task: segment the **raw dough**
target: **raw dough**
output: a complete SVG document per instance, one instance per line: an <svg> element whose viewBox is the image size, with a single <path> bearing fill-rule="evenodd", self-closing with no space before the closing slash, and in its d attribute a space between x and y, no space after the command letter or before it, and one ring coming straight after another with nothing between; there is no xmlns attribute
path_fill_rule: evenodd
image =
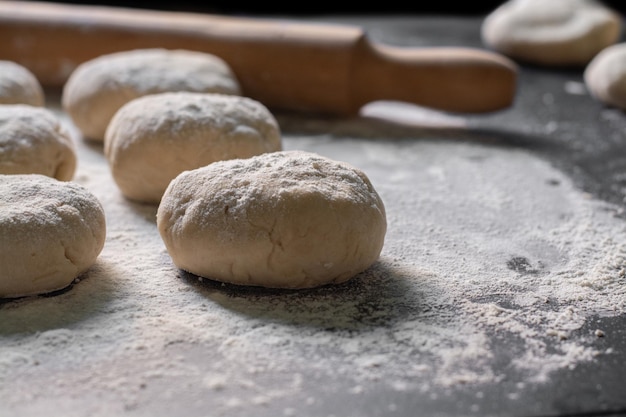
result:
<svg viewBox="0 0 626 417"><path fill-rule="evenodd" d="M345 281L366 269L377 260L382 249L387 225L384 205L368 178L362 171L348 164L305 151L279 151L249 158L215 162L205 167L181 173L167 188L157 212L158 229L174 264L181 269L202 277L236 284L280 288L307 288Z"/></svg>
<svg viewBox="0 0 626 417"><path fill-rule="evenodd" d="M141 202L158 203L170 181L183 171L201 167L219 160L248 157L267 152L282 150L281 135L277 121L267 108L259 102L245 97L211 93L174 92L150 95L133 100L122 107L114 116L105 135L104 152L109 164L113 178L121 191L127 198Z"/></svg>
<svg viewBox="0 0 626 417"><path fill-rule="evenodd" d="M46 108L20 104L13 105L0 105L0 174L28 174L33 173L46 175L61 180L72 180L76 169L77 159L73 141L54 113Z"/></svg>
<svg viewBox="0 0 626 417"><path fill-rule="evenodd" d="M92 193L82 186L74 182L59 181L44 175L30 174L26 175L0 175L0 266L0 297L16 297L40 294L62 289L68 286L92 265L103 248L105 237L105 215L100 203Z"/></svg>
<svg viewBox="0 0 626 417"><path fill-rule="evenodd" d="M608 105L617 107L626 110L626 43L620 43L609 47L600 52L589 64L584 71L584 80L588 90L596 99Z"/></svg>
<svg viewBox="0 0 626 417"><path fill-rule="evenodd" d="M63 89L62 96L62 105L85 138L97 141L103 140L108 123L118 109L130 100L149 94L172 91L212 92L239 95L240 87L237 78L227 63L217 56L201 52L182 50L169 50L156 48L125 51L104 55L83 63L72 72Z"/></svg>
<svg viewBox="0 0 626 417"><path fill-rule="evenodd" d="M575 66L586 65L599 51L618 41L621 32L622 18L619 13L594 0L508 0L487 16L482 25L482 37L485 44L493 49L514 59L539 65L552 66Z"/></svg>
<svg viewBox="0 0 626 417"><path fill-rule="evenodd" d="M38 80L32 72L25 67L12 61L0 60L0 104L26 104L40 107L45 105L45 97L43 89Z"/></svg>

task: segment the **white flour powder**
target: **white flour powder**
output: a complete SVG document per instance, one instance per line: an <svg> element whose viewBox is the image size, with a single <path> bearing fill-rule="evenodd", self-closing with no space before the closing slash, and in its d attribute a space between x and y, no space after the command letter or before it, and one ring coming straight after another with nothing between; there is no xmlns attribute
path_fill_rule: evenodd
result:
<svg viewBox="0 0 626 417"><path fill-rule="evenodd" d="M504 379L493 348L503 339L515 339L517 353L510 365L520 376L516 386L549 382L552 374L611 353L598 347L599 335L610 339L611 333L579 331L594 316L612 316L622 313L626 304L624 226L614 215L616 208L594 200L574 188L570 180L545 161L523 150L444 139L378 137L375 129L365 124L343 126L354 137L285 133L285 148L313 151L354 164L366 172L386 204L389 228L380 263L344 286L285 292L223 286L183 274L173 267L155 226L156 207L128 203L113 184L100 146L77 141L80 159L76 180L91 189L104 204L109 230L104 250L91 271L69 291L54 296L23 299L0 304L0 416L36 416L45 411L47 416L164 415L241 415L254 408L256 416L321 414L323 398L360 402L371 391L390 392L389 398L418 395L432 400L460 386L476 386L479 394ZM390 399L382 409L398 412L400 405ZM508 396L514 402L519 394L513 389ZM343 129L328 125L321 130Z"/></svg>

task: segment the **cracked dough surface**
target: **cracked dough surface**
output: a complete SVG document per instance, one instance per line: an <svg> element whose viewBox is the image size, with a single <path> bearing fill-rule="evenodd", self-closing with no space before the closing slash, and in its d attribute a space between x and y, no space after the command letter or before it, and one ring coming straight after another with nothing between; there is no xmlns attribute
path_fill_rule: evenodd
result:
<svg viewBox="0 0 626 417"><path fill-rule="evenodd" d="M234 73L228 64L220 58L212 54L178 49L174 50L151 48L118 52L100 56L79 65L72 73L64 86L62 96L62 105L84 137L96 141L103 141L107 126L117 110L131 100L150 94L173 91L209 92L238 95L241 93L239 83Z"/></svg>
<svg viewBox="0 0 626 417"><path fill-rule="evenodd" d="M250 158L215 162L205 167L181 173L167 188L157 212L158 229L174 264L181 269L202 277L235 284L281 288L310 288L326 284L343 282L365 270L377 260L382 249L387 226L384 204L368 178L362 171L346 163L304 151L282 151L263 154Z"/></svg>
<svg viewBox="0 0 626 417"><path fill-rule="evenodd" d="M219 160L248 157L267 152L282 150L281 134L278 124L271 112L258 101L245 97L212 93L172 92L149 95L136 99L126 104L115 114L105 135L104 150L113 178L121 191L128 199L148 203L158 203L170 181L183 171L198 168Z"/></svg>
<svg viewBox="0 0 626 417"><path fill-rule="evenodd" d="M20 104L13 105L0 105L0 174L40 174L65 181L71 180L75 173L77 162L76 150L70 134L63 126L55 114L46 108Z"/></svg>
<svg viewBox="0 0 626 417"><path fill-rule="evenodd" d="M67 287L93 264L104 246L106 232L104 211L98 199L84 187L74 182L59 181L46 176L35 174L26 175L0 175L0 266L0 297L17 297L47 293Z"/></svg>
<svg viewBox="0 0 626 417"><path fill-rule="evenodd" d="M481 28L483 41L488 46L514 59L536 64L551 66L585 65L599 52L606 47L618 41L621 32L622 18L619 13L594 0L509 0L501 5L486 17Z"/></svg>
<svg viewBox="0 0 626 417"><path fill-rule="evenodd" d="M0 60L0 104L24 104L41 107L45 105L45 97L43 89L38 80L32 72L25 67L12 61Z"/></svg>

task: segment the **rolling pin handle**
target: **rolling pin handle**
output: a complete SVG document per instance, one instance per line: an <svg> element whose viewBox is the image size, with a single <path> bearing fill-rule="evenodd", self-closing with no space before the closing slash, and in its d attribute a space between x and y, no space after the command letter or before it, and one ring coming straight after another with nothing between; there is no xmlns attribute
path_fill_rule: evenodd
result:
<svg viewBox="0 0 626 417"><path fill-rule="evenodd" d="M365 35L356 46L355 59L353 63L350 89L352 102L355 109L375 100L397 100L451 112L480 113L500 110L511 106L515 97L518 68L514 62L499 54L479 49L457 47L408 48L380 44L369 41Z"/></svg>

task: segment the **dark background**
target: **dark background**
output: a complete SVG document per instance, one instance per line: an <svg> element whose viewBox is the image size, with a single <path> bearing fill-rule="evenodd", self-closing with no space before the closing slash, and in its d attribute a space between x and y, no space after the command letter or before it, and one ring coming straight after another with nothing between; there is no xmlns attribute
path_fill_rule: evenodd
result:
<svg viewBox="0 0 626 417"><path fill-rule="evenodd" d="M58 2L81 4L96 4L138 8L189 11L243 15L257 15L270 14L287 15L364 14L406 14L485 15L504 2L483 0L463 2L448 0L413 1L385 0L374 2L350 4L344 1L313 0L277 2L258 0L253 2L223 1L216 0L212 1L184 0L175 1L109 0L93 1L62 0ZM605 0L604 4L626 14L626 5L624 1L611 1Z"/></svg>

